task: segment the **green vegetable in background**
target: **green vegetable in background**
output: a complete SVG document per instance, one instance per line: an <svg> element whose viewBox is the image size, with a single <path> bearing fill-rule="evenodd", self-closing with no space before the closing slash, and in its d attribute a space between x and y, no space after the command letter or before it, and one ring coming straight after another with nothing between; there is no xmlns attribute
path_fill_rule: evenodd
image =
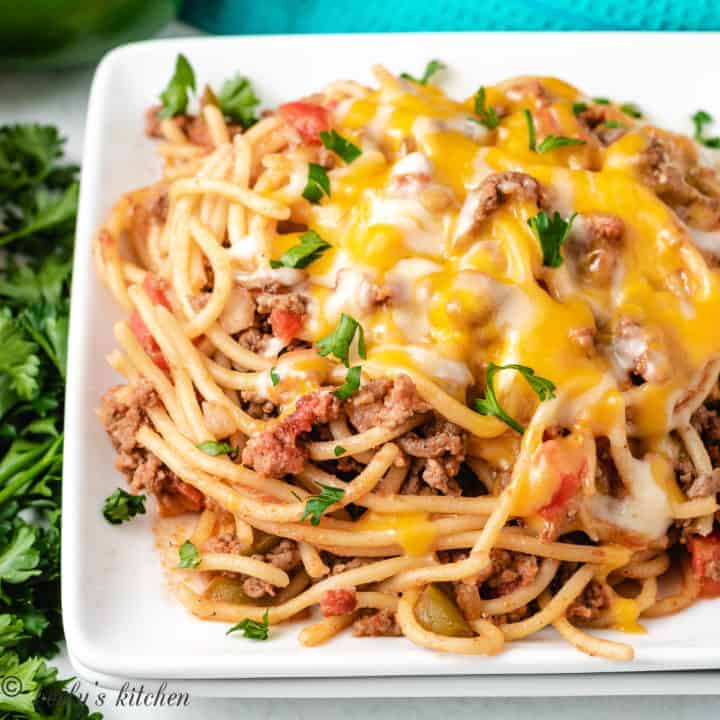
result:
<svg viewBox="0 0 720 720"><path fill-rule="evenodd" d="M98 61L106 51L121 44L148 38L173 19L180 5L180 0L36 0L27 2L9 0L0 4L0 70L34 67L57 67Z"/></svg>
<svg viewBox="0 0 720 720"><path fill-rule="evenodd" d="M62 638L60 598L60 542L63 402L69 310L69 295L74 225L77 202L77 167L61 164L63 142L55 128L41 125L0 126L0 244L4 253L0 270L0 518L0 718L64 718L68 720L97 719L80 700L64 690L55 670L47 667L43 659L53 657ZM12 695L1 681L10 677L20 679L23 691Z"/></svg>

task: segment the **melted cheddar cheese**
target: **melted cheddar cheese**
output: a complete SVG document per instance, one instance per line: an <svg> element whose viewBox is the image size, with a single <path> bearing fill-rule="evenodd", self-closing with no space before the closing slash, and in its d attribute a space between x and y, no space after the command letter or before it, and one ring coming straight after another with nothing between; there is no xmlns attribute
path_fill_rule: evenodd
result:
<svg viewBox="0 0 720 720"><path fill-rule="evenodd" d="M720 337L712 325L720 315L720 276L708 267L683 221L644 183L641 160L652 134L627 116L625 132L605 146L574 116L573 103L588 99L572 86L552 78L523 78L487 89L487 102L502 111L500 128L487 130L472 113L472 99L455 103L437 88L403 81L342 102L334 109L333 126L364 151L352 164L330 169L332 195L302 211L309 226L334 247L310 267L305 291L311 306L306 338L315 342L334 328L343 311L363 324L370 358L377 363L422 373L462 403L483 394L486 363L527 365L556 385L564 407L558 422L626 446L625 427L640 444L634 467L639 480L626 499L595 498L594 510L606 521L638 535L654 537L664 534L678 489L641 453L678 424L676 410L697 383L706 365L720 355ZM527 221L539 213L542 203L522 193L510 194L493 210L479 215L472 207L489 176L508 172L523 173L541 183L548 213L577 214L560 268L544 268L542 249ZM538 397L518 373L500 373L495 387L499 402L511 416L526 424L539 405ZM623 239L606 253L613 264L604 275L591 265L602 251L589 246L589 224L598 216L620 219ZM558 491L558 478L548 471L517 504L516 514L531 515ZM538 140L551 134L583 139L584 143L540 153L530 149L524 109L532 110ZM483 443L480 456L497 469L508 469L517 450L508 434ZM271 253L277 258L298 236L279 234ZM372 292L383 288L387 300L375 303Z"/></svg>

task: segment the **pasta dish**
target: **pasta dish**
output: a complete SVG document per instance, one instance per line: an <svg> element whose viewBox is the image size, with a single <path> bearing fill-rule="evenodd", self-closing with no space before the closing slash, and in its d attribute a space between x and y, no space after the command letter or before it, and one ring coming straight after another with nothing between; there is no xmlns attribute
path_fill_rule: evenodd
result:
<svg viewBox="0 0 720 720"><path fill-rule="evenodd" d="M420 78L374 67L375 87L344 80L255 116L258 101L248 80L239 75L189 101L196 88L192 67L179 55L174 76L146 120L164 166L158 182L123 195L98 233L94 258L101 277L125 312L109 362L127 381L104 394L100 413L132 492L119 489L107 499L104 515L117 524L144 510L144 495L153 495L160 515L193 518L184 536L172 541L174 587L181 602L198 618L226 622L249 638L265 639L279 623L302 619L301 645L318 645L350 627L354 636L403 636L420 646L453 653L490 654L548 627L583 652L616 660L632 659L632 644L601 637L603 629L644 632L646 619L667 615L720 592L720 535L714 526L720 480L720 334L720 182L704 130L711 117L697 113L695 139L650 125L637 106L589 96L556 78L520 77L482 88L464 102L451 99L440 89L441 62L433 61Z"/></svg>

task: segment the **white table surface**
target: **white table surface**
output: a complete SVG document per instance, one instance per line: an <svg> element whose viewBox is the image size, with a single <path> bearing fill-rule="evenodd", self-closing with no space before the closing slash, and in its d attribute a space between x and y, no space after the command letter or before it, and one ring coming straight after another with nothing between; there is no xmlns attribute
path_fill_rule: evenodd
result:
<svg viewBox="0 0 720 720"><path fill-rule="evenodd" d="M239 716L252 720L329 720L341 717L345 720L388 720L398 718L405 720L434 720L451 717L455 720L475 719L481 716L498 720L571 718L575 720L597 720L611 717L643 720L712 718L720 714L720 697L695 696L582 698L468 699L381 699L349 700L340 708L338 700L295 699L291 700L221 700L190 697L188 706L181 708L153 708L121 706L116 694L83 682L77 682L78 693L87 693L91 709L105 692L103 706L99 708L108 720L158 718L162 720L234 720ZM86 108L94 67L81 69L4 75L0 73L0 124L32 121L56 124L68 139L66 150L70 159L80 162L82 155ZM195 31L181 24L173 24L162 34L166 36L193 35ZM74 673L64 653L54 661L64 678ZM172 683L167 691L183 692L182 683Z"/></svg>

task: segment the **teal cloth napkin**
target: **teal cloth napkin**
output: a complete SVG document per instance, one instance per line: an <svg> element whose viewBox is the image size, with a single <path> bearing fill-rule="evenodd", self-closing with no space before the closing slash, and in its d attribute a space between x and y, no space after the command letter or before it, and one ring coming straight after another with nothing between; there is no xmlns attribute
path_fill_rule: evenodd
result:
<svg viewBox="0 0 720 720"><path fill-rule="evenodd" d="M185 0L181 19L212 33L233 34L364 32L482 30L720 30L720 0L627 0L623 2L599 0L448 0L441 2L426 0L263 0L252 2L246 0Z"/></svg>

